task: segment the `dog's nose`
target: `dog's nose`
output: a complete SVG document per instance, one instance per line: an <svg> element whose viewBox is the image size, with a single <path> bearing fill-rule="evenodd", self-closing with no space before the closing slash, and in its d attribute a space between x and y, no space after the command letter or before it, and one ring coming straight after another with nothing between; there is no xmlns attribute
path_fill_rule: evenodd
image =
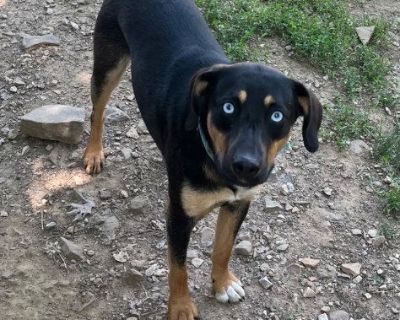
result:
<svg viewBox="0 0 400 320"><path fill-rule="evenodd" d="M261 160L251 155L244 154L246 155L240 155L234 156L233 161L233 165L232 163L234 173L240 178L253 177L259 172L261 165Z"/></svg>

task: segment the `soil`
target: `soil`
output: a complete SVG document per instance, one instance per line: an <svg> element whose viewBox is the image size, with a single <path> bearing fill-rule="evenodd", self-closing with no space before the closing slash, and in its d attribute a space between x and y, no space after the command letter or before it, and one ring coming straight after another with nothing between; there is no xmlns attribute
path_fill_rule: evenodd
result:
<svg viewBox="0 0 400 320"><path fill-rule="evenodd" d="M0 298L0 319L15 319L164 319L166 314L167 282L165 214L167 180L161 156L143 124L132 92L129 74L125 75L110 104L126 113L128 117L106 124L105 144L108 155L104 172L91 178L83 172L81 160L89 127L87 120L84 140L77 147L31 138L18 133L20 116L39 106L56 103L78 106L90 113L89 86L92 61L92 30L101 1L74 0L70 1L0 0ZM301 320L316 319L322 307L346 311L355 320L398 320L400 307L400 239L395 234L400 234L400 224L383 215L381 202L375 190L386 187L387 169L374 161L368 149L339 152L334 144L322 140L320 150L314 154L307 153L301 140L301 121L295 126L290 144L278 157L276 169L268 183L264 185L241 229L238 240L250 240L253 246L251 256L233 255L232 268L241 279L246 291L246 300L236 305L222 305L212 297L210 279L210 230L214 229L216 214L211 214L197 225L190 244L189 270L191 291L204 319L262 319ZM308 84L326 105L330 104L339 89L328 78L309 65L294 58L281 42L271 38L256 44L269 50L267 63ZM357 2L351 7L358 13L368 9L381 14L391 21L399 20L400 5L397 1ZM40 47L30 51L21 50L22 34L40 35L51 32L61 38L60 47ZM83 249L83 259L69 259L61 248L61 237L68 238ZM84 204L89 199L95 206L81 221L74 222L75 214L69 214L72 203ZM361 283L340 271L342 263L361 263ZM390 79L399 80L398 46L390 44L393 67ZM306 257L320 259L319 265L314 268L305 267L298 260ZM265 198L271 198L282 204L282 209L270 210L265 205ZM391 122L393 118L376 109L378 121ZM258 282L266 275L272 283L272 288L266 290ZM308 286L315 292L315 297L305 298L303 294ZM371 229L386 236L383 242L376 238ZM194 256L204 261L200 266L192 264ZM137 135L125 135L133 128L137 130ZM361 229L361 234L355 236L353 229Z"/></svg>

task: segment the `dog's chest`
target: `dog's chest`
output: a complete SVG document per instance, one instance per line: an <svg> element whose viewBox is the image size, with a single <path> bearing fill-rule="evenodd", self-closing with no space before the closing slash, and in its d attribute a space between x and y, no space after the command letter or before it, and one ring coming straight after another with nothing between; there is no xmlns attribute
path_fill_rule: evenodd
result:
<svg viewBox="0 0 400 320"><path fill-rule="evenodd" d="M199 191L187 185L183 187L181 197L182 201L182 205L187 215L193 217L201 217L209 213L213 209L225 203L231 203L237 201L249 201L259 192L259 187L247 188L238 187L235 192L228 188L223 188L211 191Z"/></svg>

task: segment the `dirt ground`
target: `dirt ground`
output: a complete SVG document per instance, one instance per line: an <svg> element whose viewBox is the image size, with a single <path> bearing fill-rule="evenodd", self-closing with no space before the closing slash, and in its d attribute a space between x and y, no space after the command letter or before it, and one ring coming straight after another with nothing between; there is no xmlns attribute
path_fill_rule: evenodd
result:
<svg viewBox="0 0 400 320"><path fill-rule="evenodd" d="M75 0L70 1L0 0L0 212L0 319L106 319L164 319L166 312L167 285L165 207L167 181L161 156L141 120L132 91L128 72L113 96L111 105L122 110L127 116L106 125L105 144L108 155L104 172L94 177L87 176L82 169L81 158L88 133L77 147L26 137L18 133L19 117L37 107L48 104L65 104L81 107L90 114L89 87L92 58L92 30L101 1ZM375 189L386 185L387 169L373 161L369 148L357 148L357 140L348 151L340 153L334 145L322 141L320 151L311 155L304 149L298 122L290 144L277 160L277 168L254 202L239 234L238 241L249 240L253 247L251 256L233 255L232 267L245 285L246 301L235 305L221 305L212 297L210 279L210 257L212 236L216 215L210 215L198 224L192 238L188 260L191 291L204 319L262 319L303 320L316 319L322 308L347 311L354 320L400 320L400 237L385 240L374 235L375 229L388 237L387 228L399 236L400 224L383 215L380 201ZM331 81L310 66L291 57L284 44L275 39L267 39L262 42L269 50L267 63L308 84L328 107L338 90ZM366 1L363 6L358 1L350 7L357 14L365 11L382 14L390 21L399 21L400 5L398 1ZM21 38L24 33L34 35L53 33L61 38L60 47L43 47L27 52L21 50ZM60 249L61 237L66 237L84 249L84 260L69 260ZM72 203L84 204L86 199L94 202L92 212L83 221L73 222L74 215L68 214ZM339 267L344 263L361 263L361 279L344 274ZM398 81L400 69L399 48L393 44L391 57L393 65L391 77ZM307 257L321 260L316 268L305 267L298 260ZM258 281L266 275L273 284L269 290L261 287ZM272 209L265 205L266 199L277 200L283 208ZM384 112L377 110L377 118L382 123L393 121ZM303 297L309 286L316 296Z"/></svg>

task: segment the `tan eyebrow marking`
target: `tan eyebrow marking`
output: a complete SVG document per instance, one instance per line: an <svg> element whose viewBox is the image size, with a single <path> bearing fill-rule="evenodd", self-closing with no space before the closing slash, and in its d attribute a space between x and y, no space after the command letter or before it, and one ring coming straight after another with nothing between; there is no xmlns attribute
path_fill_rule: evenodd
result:
<svg viewBox="0 0 400 320"><path fill-rule="evenodd" d="M247 99L247 92L244 90L240 90L238 94L239 101L243 104Z"/></svg>
<svg viewBox="0 0 400 320"><path fill-rule="evenodd" d="M267 95L264 100L264 103L266 107L269 107L271 104L275 103L275 100L273 96L269 95Z"/></svg>

